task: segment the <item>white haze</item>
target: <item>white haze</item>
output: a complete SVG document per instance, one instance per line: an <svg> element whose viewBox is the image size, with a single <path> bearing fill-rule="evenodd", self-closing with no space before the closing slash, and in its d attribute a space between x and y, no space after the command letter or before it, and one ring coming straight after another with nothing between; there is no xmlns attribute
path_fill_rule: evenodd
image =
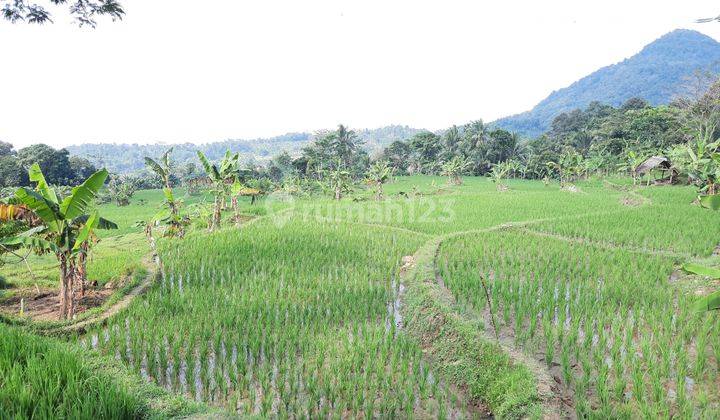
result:
<svg viewBox="0 0 720 420"><path fill-rule="evenodd" d="M720 5L712 0L660 1L517 1L388 1L350 0L314 1L122 0L128 16L121 22L101 21L97 30L76 28L57 12L55 25L36 26L0 24L2 51L0 70L0 138L19 147L40 141L55 146L92 142L207 142L233 138L267 137L288 132L330 128L341 122L356 128L369 128L402 123L419 128L437 129L481 118L487 121L528 109L550 93L599 68L630 56L663 34L677 28L692 28L720 39L720 23L694 24L695 19L720 14Z"/></svg>

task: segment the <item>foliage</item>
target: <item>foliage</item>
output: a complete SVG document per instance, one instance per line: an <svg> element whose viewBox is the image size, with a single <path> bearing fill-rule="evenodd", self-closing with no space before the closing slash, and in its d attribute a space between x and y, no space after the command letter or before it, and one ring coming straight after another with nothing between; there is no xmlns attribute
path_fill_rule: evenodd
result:
<svg viewBox="0 0 720 420"><path fill-rule="evenodd" d="M86 25L94 28L97 24L96 19L100 16L109 16L113 21L122 19L125 13L123 8L120 3L115 0L75 0L68 2L65 0L51 0L43 2L35 0L5 0L1 4L0 12L3 18L12 23L25 22L32 24L43 24L49 22L53 22L51 14L45 7L50 6L67 5L69 14L75 21L81 27Z"/></svg>
<svg viewBox="0 0 720 420"><path fill-rule="evenodd" d="M688 176L691 182L699 187L699 192L714 195L716 191L716 184L720 178L720 152L717 151L720 147L720 140L708 144L703 137L698 137L687 144L676 146L669 153L673 160L672 161L675 168Z"/></svg>
<svg viewBox="0 0 720 420"><path fill-rule="evenodd" d="M126 176L112 176L107 186L107 189L114 202L120 207L129 205L130 201L136 190L136 184L134 178Z"/></svg>
<svg viewBox="0 0 720 420"><path fill-rule="evenodd" d="M239 184L239 154L233 154L228 150L219 165L212 164L201 151L197 152L199 158L206 173L212 184L211 192L215 197L213 217L210 226L211 230L219 228L221 221L221 211L227 196L231 194L233 184Z"/></svg>
<svg viewBox="0 0 720 420"><path fill-rule="evenodd" d="M60 316L63 320L74 316L74 281L78 274L85 272L85 257L95 229L117 229L117 225L99 216L98 211L92 209L94 199L108 175L107 170L101 170L93 174L79 186L75 187L70 194L62 198L48 184L38 164L32 164L29 173L29 179L37 185L35 191L23 186L16 191L16 197L40 219L42 224L18 235L0 240L1 245L21 245L45 252L52 252L57 258L60 268Z"/></svg>
<svg viewBox="0 0 720 420"><path fill-rule="evenodd" d="M79 184L97 170L88 160L74 156L70 158L67 149L58 150L43 144L37 144L15 151L10 143L0 142L0 187L8 187L29 186L29 180L26 174L32 164L37 163L45 174L49 184L74 186Z"/></svg>
<svg viewBox="0 0 720 420"><path fill-rule="evenodd" d="M160 221L166 224L169 228L164 233L168 236L176 236L182 238L184 235L184 226L186 223L179 213L179 208L182 203L176 199L172 189L171 181L172 179L172 170L170 157L174 148L171 147L163 153L158 161L148 157L144 158L147 167L160 177L163 187L163 191L165 199L163 203L163 208L153 219L153 221Z"/></svg>
<svg viewBox="0 0 720 420"><path fill-rule="evenodd" d="M695 306L696 309L701 312L715 310L720 310L720 289L706 296L698 301ZM685 263L682 268L687 272L708 277L713 279L720 280L720 269L702 266L702 265L690 263Z"/></svg>
<svg viewBox="0 0 720 420"><path fill-rule="evenodd" d="M378 201L384 199L383 188L383 184L387 183L392 179L394 172L394 168L390 166L387 161L376 161L368 170L366 177L367 183L373 187L375 191L375 197Z"/></svg>
<svg viewBox="0 0 720 420"><path fill-rule="evenodd" d="M501 162L494 165L490 173L491 180L495 183L498 189L506 188L504 181L510 174L519 170L521 166L518 162L511 160Z"/></svg>
<svg viewBox="0 0 720 420"><path fill-rule="evenodd" d="M442 175L448 177L449 183L456 185L461 185L462 181L461 176L466 174L468 169L471 164L467 159L460 156L456 156L442 164Z"/></svg>

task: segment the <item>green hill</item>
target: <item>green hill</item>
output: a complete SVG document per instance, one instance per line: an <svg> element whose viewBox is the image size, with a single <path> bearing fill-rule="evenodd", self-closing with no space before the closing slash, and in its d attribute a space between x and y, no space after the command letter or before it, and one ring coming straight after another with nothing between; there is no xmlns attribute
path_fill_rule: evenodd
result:
<svg viewBox="0 0 720 420"><path fill-rule="evenodd" d="M534 137L546 131L555 116L563 112L585 107L593 101L619 106L629 98L638 97L645 99L653 105L666 104L683 91L693 73L699 70L720 70L720 44L712 38L692 30L675 30L654 41L637 54L616 64L602 68L565 88L553 92L530 111L497 120L494 125L511 131L515 131L529 137Z"/></svg>

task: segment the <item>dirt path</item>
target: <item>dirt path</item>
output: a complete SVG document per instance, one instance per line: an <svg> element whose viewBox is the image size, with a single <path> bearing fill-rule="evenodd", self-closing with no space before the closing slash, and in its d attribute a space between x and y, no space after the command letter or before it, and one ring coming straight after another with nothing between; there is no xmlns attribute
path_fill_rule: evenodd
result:
<svg viewBox="0 0 720 420"><path fill-rule="evenodd" d="M84 334L89 328L102 323L111 317L129 306L136 297L146 292L155 280L158 272L151 262L151 257L148 257L143 260L143 266L147 269L148 273L142 281L142 282L133 288L119 300L103 310L103 312L93 315L88 318L78 322L55 329L46 331L49 334L60 334L75 333Z"/></svg>
<svg viewBox="0 0 720 420"><path fill-rule="evenodd" d="M552 419L572 417L574 411L571 399L558 385L547 367L531 356L527 355L515 347L512 337L502 335L498 341L492 333L477 327L477 321L482 321L484 325L490 325L490 318L460 310L451 291L446 287L438 266L438 260L442 246L447 240L466 235L487 233L496 231L516 229L525 226L546 221L551 219L536 219L521 222L505 223L485 228L456 232L435 237L426 242L411 258L415 270L407 270L403 273L406 282L412 284L412 276L418 277L418 273L422 273L424 265L427 272L413 281L423 281L424 292L438 302L440 308L444 307L450 310L449 314L436 313L428 316L433 319L439 319L449 316L454 317L461 325L456 333L461 334L460 329L470 327L477 338L487 343L496 342L514 364L522 365L529 369L536 378L537 391L543 408L543 417ZM431 348L435 345L434 340L423 337L420 341L425 353L431 352ZM413 288L409 286L406 297L413 292ZM462 365L462 360L453 362ZM439 340L443 338L438 336L433 339ZM402 306L407 307L407 303Z"/></svg>

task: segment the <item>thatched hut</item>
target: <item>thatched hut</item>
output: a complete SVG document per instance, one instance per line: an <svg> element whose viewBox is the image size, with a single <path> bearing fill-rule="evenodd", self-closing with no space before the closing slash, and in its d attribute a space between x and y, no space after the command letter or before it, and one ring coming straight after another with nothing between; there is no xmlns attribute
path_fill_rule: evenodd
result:
<svg viewBox="0 0 720 420"><path fill-rule="evenodd" d="M670 170L671 166L670 160L666 157L662 156L652 156L646 160L636 167L635 171L637 175L644 175L655 169L659 169L663 171Z"/></svg>
<svg viewBox="0 0 720 420"><path fill-rule="evenodd" d="M677 173L672 167L671 161L666 156L651 156L635 168L635 172L636 176L641 176L649 174L654 170L658 170L662 172L663 175L661 180L655 180L655 184L672 184Z"/></svg>

